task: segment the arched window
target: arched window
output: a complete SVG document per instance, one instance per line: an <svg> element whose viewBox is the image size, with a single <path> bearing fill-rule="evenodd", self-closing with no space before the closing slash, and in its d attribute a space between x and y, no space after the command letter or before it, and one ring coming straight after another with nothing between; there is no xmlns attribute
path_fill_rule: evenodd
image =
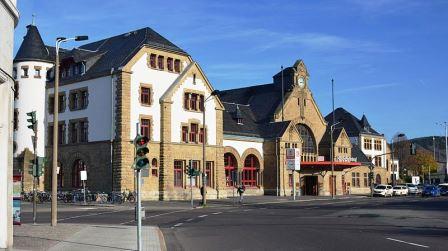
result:
<svg viewBox="0 0 448 251"><path fill-rule="evenodd" d="M158 167L158 163L156 158L153 158L151 162L151 166L154 168Z"/></svg>
<svg viewBox="0 0 448 251"><path fill-rule="evenodd" d="M232 176L232 173L237 171L236 170L237 162L235 156L231 153L225 153L224 156L224 163L226 179L226 186L228 186L229 187L234 185L234 182L233 177L236 177L236 175Z"/></svg>
<svg viewBox="0 0 448 251"><path fill-rule="evenodd" d="M308 126L302 124L298 124L297 127L299 133L303 141L302 146L302 153L307 153L316 154L316 146L314 136L311 130Z"/></svg>
<svg viewBox="0 0 448 251"><path fill-rule="evenodd" d="M258 158L255 155L251 154L246 157L244 161L244 165L242 175L242 184L246 186L255 187L253 186L258 186L258 182L259 170L260 166Z"/></svg>
<svg viewBox="0 0 448 251"><path fill-rule="evenodd" d="M87 169L87 167L84 161L80 159L79 159L75 161L72 170L72 187L75 188L80 188L82 184L81 179L80 172L84 170L86 171Z"/></svg>
<svg viewBox="0 0 448 251"><path fill-rule="evenodd" d="M381 178L380 174L377 174L376 177L375 183L377 184L381 184Z"/></svg>

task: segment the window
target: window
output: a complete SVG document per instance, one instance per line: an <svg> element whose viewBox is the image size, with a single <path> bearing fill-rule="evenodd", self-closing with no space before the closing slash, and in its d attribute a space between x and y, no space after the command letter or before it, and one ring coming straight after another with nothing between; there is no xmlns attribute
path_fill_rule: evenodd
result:
<svg viewBox="0 0 448 251"><path fill-rule="evenodd" d="M173 71L173 58L168 57L167 60L167 67L168 71Z"/></svg>
<svg viewBox="0 0 448 251"><path fill-rule="evenodd" d="M199 135L199 141L200 143L204 143L204 128L200 128Z"/></svg>
<svg viewBox="0 0 448 251"><path fill-rule="evenodd" d="M14 109L14 120L13 124L14 122L13 128L14 130L18 130L18 124L19 120L18 116L19 118L19 113L18 109Z"/></svg>
<svg viewBox="0 0 448 251"><path fill-rule="evenodd" d="M163 70L164 68L164 56L158 56L158 69Z"/></svg>
<svg viewBox="0 0 448 251"><path fill-rule="evenodd" d="M146 105L151 105L151 89L147 87L143 87L142 85L140 92L141 92L141 95L140 100L141 104Z"/></svg>
<svg viewBox="0 0 448 251"><path fill-rule="evenodd" d="M83 90L79 93L81 93L80 98L81 98L80 102L81 104L80 109L84 109L87 108L88 104L88 92L87 90Z"/></svg>
<svg viewBox="0 0 448 251"><path fill-rule="evenodd" d="M151 171L151 175L157 177L158 175L158 170L156 169L152 169Z"/></svg>
<svg viewBox="0 0 448 251"><path fill-rule="evenodd" d="M59 94L58 103L58 112L61 113L65 111L66 102L66 98L65 93L61 93ZM53 114L54 112L54 95L50 95L48 99L48 112L49 114Z"/></svg>
<svg viewBox="0 0 448 251"><path fill-rule="evenodd" d="M297 105L300 106L300 98L298 98L297 101Z"/></svg>
<svg viewBox="0 0 448 251"><path fill-rule="evenodd" d="M155 54L151 54L150 57L150 67L152 68L156 68L156 56Z"/></svg>
<svg viewBox="0 0 448 251"><path fill-rule="evenodd" d="M234 180L236 177L235 173L237 164L236 159L232 153L225 153L224 156L224 164L226 180L226 185L227 187L234 186L234 185L236 182L236 180Z"/></svg>
<svg viewBox="0 0 448 251"><path fill-rule="evenodd" d="M196 74L193 74L193 84L196 84Z"/></svg>
<svg viewBox="0 0 448 251"><path fill-rule="evenodd" d="M84 161L83 161L79 159L75 161L72 171L73 171L72 176L72 187L75 188L79 188L83 185L82 184L80 173L82 171L87 171L87 167Z"/></svg>
<svg viewBox="0 0 448 251"><path fill-rule="evenodd" d="M85 109L87 108L89 102L88 99L89 96L87 88L83 88L81 89L71 90L69 95L70 105L70 110L74 110Z"/></svg>
<svg viewBox="0 0 448 251"><path fill-rule="evenodd" d="M78 127L77 122L70 122L69 128L70 132L70 143L77 143L78 141Z"/></svg>
<svg viewBox="0 0 448 251"><path fill-rule="evenodd" d="M66 132L65 122L59 122L58 129L58 144L65 144L66 142L66 135L65 130ZM53 132L50 133L53 134Z"/></svg>
<svg viewBox="0 0 448 251"><path fill-rule="evenodd" d="M158 163L156 158L153 158L151 162L151 166L154 168L157 168L158 167Z"/></svg>
<svg viewBox="0 0 448 251"><path fill-rule="evenodd" d="M375 166L382 166L382 157L380 156L376 156L375 159Z"/></svg>
<svg viewBox="0 0 448 251"><path fill-rule="evenodd" d="M369 150L373 149L372 148L372 140L369 138L364 138L364 149Z"/></svg>
<svg viewBox="0 0 448 251"><path fill-rule="evenodd" d="M368 173L364 173L363 175L364 187L368 187L369 182L368 181Z"/></svg>
<svg viewBox="0 0 448 251"><path fill-rule="evenodd" d="M178 73L180 73L180 60L178 59L177 58L174 62L174 71Z"/></svg>
<svg viewBox="0 0 448 251"><path fill-rule="evenodd" d="M259 162L257 157L255 155L251 154L246 157L244 161L244 165L242 175L242 184L246 186L255 187L253 186L258 186L259 166Z"/></svg>
<svg viewBox="0 0 448 251"><path fill-rule="evenodd" d="M185 93L184 96L184 109L189 110L189 109L190 105L189 107L190 97L190 93Z"/></svg>
<svg viewBox="0 0 448 251"><path fill-rule="evenodd" d="M79 141L82 142L88 142L88 122L86 121L80 121L79 123L80 137Z"/></svg>
<svg viewBox="0 0 448 251"><path fill-rule="evenodd" d="M77 92L74 92L70 93L70 102L71 110L75 110L79 109L79 93Z"/></svg>
<svg viewBox="0 0 448 251"><path fill-rule="evenodd" d="M41 67L34 66L36 67L34 67L35 73L34 78L41 78Z"/></svg>
<svg viewBox="0 0 448 251"><path fill-rule="evenodd" d="M192 95L191 93L190 104L190 110L195 110L196 112L197 108L197 97L198 95L193 93Z"/></svg>
<svg viewBox="0 0 448 251"><path fill-rule="evenodd" d="M188 141L188 126L182 126L182 142L187 143Z"/></svg>
<svg viewBox="0 0 448 251"><path fill-rule="evenodd" d="M47 145L53 145L53 126L51 125L47 127Z"/></svg>
<svg viewBox="0 0 448 251"><path fill-rule="evenodd" d="M352 185L355 187L360 187L360 173L352 173Z"/></svg>
<svg viewBox="0 0 448 251"><path fill-rule="evenodd" d="M198 124L191 124L190 127L189 142L193 143L197 143L198 126Z"/></svg>
<svg viewBox="0 0 448 251"><path fill-rule="evenodd" d="M302 152L304 153L315 154L316 152L315 142L313 134L310 128L305 125L301 124L299 124L298 123L297 128L303 141L302 144Z"/></svg>
<svg viewBox="0 0 448 251"><path fill-rule="evenodd" d="M28 78L29 74L28 76L28 67L22 67L22 76L20 77L24 78Z"/></svg>
<svg viewBox="0 0 448 251"><path fill-rule="evenodd" d="M207 160L205 169L206 177L206 185L209 187L213 187L214 185L214 175L213 177L214 171L213 173L214 166L214 162L212 161L208 161Z"/></svg>
<svg viewBox="0 0 448 251"><path fill-rule="evenodd" d="M174 186L177 187L183 187L183 171L184 161L180 160L175 160L174 163Z"/></svg>
<svg viewBox="0 0 448 251"><path fill-rule="evenodd" d="M147 139L150 139L150 119L148 119L142 118L140 122L140 134L149 138Z"/></svg>
<svg viewBox="0 0 448 251"><path fill-rule="evenodd" d="M204 103L205 105L204 100L204 95L199 95L199 107L200 111L204 111Z"/></svg>
<svg viewBox="0 0 448 251"><path fill-rule="evenodd" d="M375 139L374 142L374 149L378 151L381 151L382 149L382 143L381 139Z"/></svg>

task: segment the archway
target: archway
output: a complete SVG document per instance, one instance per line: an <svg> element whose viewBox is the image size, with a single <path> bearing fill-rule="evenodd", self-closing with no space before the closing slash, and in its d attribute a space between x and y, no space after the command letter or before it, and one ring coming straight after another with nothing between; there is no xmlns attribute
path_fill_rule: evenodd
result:
<svg viewBox="0 0 448 251"><path fill-rule="evenodd" d="M86 163L82 160L81 159L77 159L74 163L72 169L72 187L75 188L80 188L82 185L80 173L82 171L87 171L87 167Z"/></svg>
<svg viewBox="0 0 448 251"><path fill-rule="evenodd" d="M231 153L225 153L224 156L224 165L226 181L226 186L230 187L235 185L236 180L233 179L237 176L234 174L237 170L237 162L235 156Z"/></svg>
<svg viewBox="0 0 448 251"><path fill-rule="evenodd" d="M253 187L258 186L258 179L260 168L260 163L257 157L253 154L249 154L244 160L244 164L242 172L242 184L246 186Z"/></svg>

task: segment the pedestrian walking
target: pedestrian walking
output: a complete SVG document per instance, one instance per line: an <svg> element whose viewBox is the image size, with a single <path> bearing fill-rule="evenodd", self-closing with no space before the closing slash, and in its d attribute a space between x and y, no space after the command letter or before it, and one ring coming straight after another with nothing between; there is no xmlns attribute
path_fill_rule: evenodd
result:
<svg viewBox="0 0 448 251"><path fill-rule="evenodd" d="M244 193L246 188L244 187L246 186L242 185L238 187L237 192L239 196L239 204L242 204L243 198Z"/></svg>

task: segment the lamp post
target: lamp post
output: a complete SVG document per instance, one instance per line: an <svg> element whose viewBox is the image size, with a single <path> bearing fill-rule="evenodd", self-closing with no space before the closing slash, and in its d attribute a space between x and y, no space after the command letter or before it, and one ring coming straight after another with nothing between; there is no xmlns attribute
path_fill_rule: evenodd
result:
<svg viewBox="0 0 448 251"><path fill-rule="evenodd" d="M206 206L206 181L205 183L206 177L206 150L206 141L207 135L206 126L205 119L206 121L205 110L205 105L206 103L210 98L219 94L219 90L215 90L211 92L211 93L208 97L204 99L202 110L203 118L203 132L202 153L202 167L203 165L202 172L202 206Z"/></svg>
<svg viewBox="0 0 448 251"><path fill-rule="evenodd" d="M391 150L392 168L392 185L395 186L396 180L396 172L397 172L395 164L394 155L394 145L395 141L393 140L396 138L392 138ZM402 133L401 133L397 135L398 142L400 138L406 136Z"/></svg>
<svg viewBox="0 0 448 251"><path fill-rule="evenodd" d="M53 151L52 172L51 187L52 185L51 204L51 226L57 226L57 181L58 145L58 121L59 99L58 93L59 85L59 49L61 44L70 40L81 41L87 40L89 36L77 36L70 38L60 37L56 38L56 44L55 51L56 49L55 66L55 70L54 93L54 102L53 125Z"/></svg>
<svg viewBox="0 0 448 251"><path fill-rule="evenodd" d="M444 126L445 128L445 161L446 165L445 174L445 181L448 181L448 122L444 122L442 123L436 123L437 125Z"/></svg>
<svg viewBox="0 0 448 251"><path fill-rule="evenodd" d="M334 79L331 80L332 90L332 124L330 127L331 147L330 151L331 165L331 185L332 183L331 191L332 199L335 199L336 187L334 175L334 148L333 135L334 129L337 124L341 123L341 121L339 121L335 123L334 102Z"/></svg>

